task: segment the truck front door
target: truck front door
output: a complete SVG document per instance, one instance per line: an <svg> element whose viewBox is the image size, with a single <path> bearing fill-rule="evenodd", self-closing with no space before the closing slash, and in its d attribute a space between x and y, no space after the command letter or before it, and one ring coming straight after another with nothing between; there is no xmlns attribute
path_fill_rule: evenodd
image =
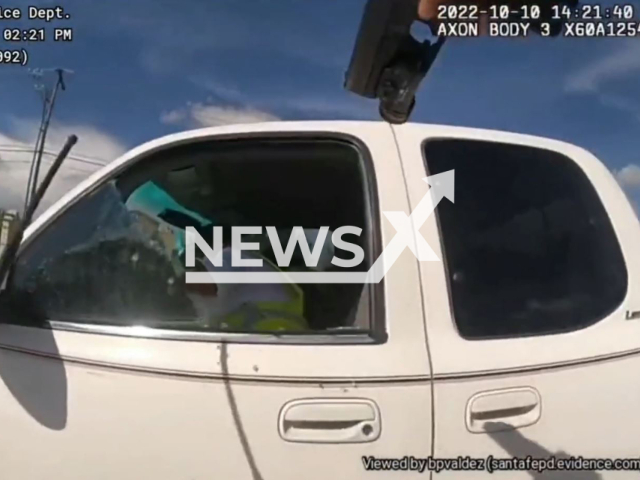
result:
<svg viewBox="0 0 640 480"><path fill-rule="evenodd" d="M145 213L128 211L128 198L143 185L153 184L183 206L158 213L165 220L193 212L219 226L274 226L278 229L357 226L362 232L348 239L365 253L363 262L343 270L363 273L395 234L395 229L382 218L381 211L409 211L402 169L390 128L383 123L310 123L201 130L154 141L122 159L66 197L34 225L22 248L10 292L19 308L3 314L0 337L0 423L7 440L0 449L4 477L37 480L58 477L70 480L129 478L178 479L368 479L379 464L363 462L363 457L387 458L430 455L432 430L430 376L416 260L407 249L380 284L301 284L305 331L246 331L200 316L170 254L171 235ZM224 310L233 295L221 287L202 293L212 312ZM336 256L349 261L353 253L338 250ZM341 270L329 263L328 273Z"/></svg>

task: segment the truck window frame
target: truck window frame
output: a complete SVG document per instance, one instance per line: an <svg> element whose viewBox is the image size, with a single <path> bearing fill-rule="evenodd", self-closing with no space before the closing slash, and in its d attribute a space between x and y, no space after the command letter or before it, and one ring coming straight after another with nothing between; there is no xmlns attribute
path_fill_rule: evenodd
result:
<svg viewBox="0 0 640 480"><path fill-rule="evenodd" d="M204 143L276 141L280 140L323 141L334 141L344 143L355 150L358 156L362 175L365 210L363 214L370 233L366 241L371 263L380 256L383 249L381 237L381 220L375 168L370 149L362 140L350 134L338 132L306 131L302 132L272 132L215 134L208 137L200 137L162 145L137 155L93 183L61 207L36 230L32 232L21 245L17 255L18 259L30 245L39 238L42 233L55 224L57 220L84 199L96 192L109 182L118 179L137 167L170 150ZM370 327L367 332L355 333L324 332L301 334L204 332L181 331L131 326L117 326L81 323L51 319L44 324L29 324L24 326L47 329L107 335L154 339L237 343L316 345L380 345L388 342L388 333L385 303L385 279L377 284L364 284L369 291Z"/></svg>

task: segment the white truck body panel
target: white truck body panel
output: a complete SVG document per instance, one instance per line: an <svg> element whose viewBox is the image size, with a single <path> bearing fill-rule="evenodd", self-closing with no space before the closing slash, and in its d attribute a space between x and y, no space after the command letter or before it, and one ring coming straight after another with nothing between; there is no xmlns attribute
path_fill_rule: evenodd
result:
<svg viewBox="0 0 640 480"><path fill-rule="evenodd" d="M572 333L496 340L470 341L458 335L451 310L444 262L419 262L407 248L383 280L387 341L381 344L285 344L249 341L241 335L220 335L205 339L172 337L136 327L88 327L52 321L52 330L0 323L0 424L7 440L0 449L3 478L27 480L62 478L70 480L101 479L288 479L369 478L375 474L364 469L362 457L478 457L550 456L561 452L584 457L638 457L637 433L640 429L640 383L635 380L640 363L640 322L623 321L626 312L640 310L640 226L628 201L610 172L591 153L567 143L517 134L453 127L406 124L398 127L376 122L278 122L193 130L157 139L135 148L70 191L27 229L24 244L37 240L38 234L99 184L131 166L151 152L203 139L253 137L274 133L331 132L355 138L368 148L373 164L380 212L401 211L408 215L428 190L420 145L430 138L462 138L538 147L565 154L581 168L598 191L618 237L629 274L627 298L612 314L592 326ZM297 415L358 421L372 415L376 440L360 443L337 436L329 432L324 443L285 442L278 428L284 406L302 400ZM469 401L484 393L477 402L490 409L533 408L517 420L519 429L501 434L468 431ZM433 214L419 230L441 259L443 253L437 221ZM587 472L574 478L637 478L637 472ZM381 240L385 246L397 232L381 213ZM484 478L488 472L441 472L447 478ZM410 478L424 478L429 472L378 472ZM531 478L531 472L504 472L503 478Z"/></svg>

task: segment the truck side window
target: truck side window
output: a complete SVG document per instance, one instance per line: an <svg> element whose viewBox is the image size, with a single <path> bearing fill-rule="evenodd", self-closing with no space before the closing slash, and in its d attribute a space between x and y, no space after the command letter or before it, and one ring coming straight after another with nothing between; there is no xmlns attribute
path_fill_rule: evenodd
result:
<svg viewBox="0 0 640 480"><path fill-rule="evenodd" d="M315 140L271 139L265 140L207 142L164 150L140 161L69 207L26 246L18 261L10 291L40 319L75 323L213 332L262 333L272 332L301 333L367 332L372 323L370 287L360 284L210 284L186 285L185 226L194 226L211 245L214 227L222 227L225 246L231 236L231 228L238 226L262 227L262 234L242 241L260 244L259 251L245 253L262 261L265 269L329 271L345 270L332 264L332 258L350 259L352 254L332 247L331 232L344 225L362 228L361 236L345 235L343 239L362 248L366 255L362 264L346 270L368 271L374 254L368 172L360 148L344 140L322 139ZM311 248L321 226L330 228L317 266L307 266L297 246L289 266L278 266L266 227L275 227L284 250L293 227L303 227ZM213 265L203 256L197 260L196 270L206 271Z"/></svg>
<svg viewBox="0 0 640 480"><path fill-rule="evenodd" d="M479 141L440 139L427 141L424 145L425 162L430 175L455 169L456 188L455 203L441 202L436 210L443 243L453 314L460 335L468 340L552 334L578 330L598 322L620 306L627 292L627 269L618 241L607 213L596 191L578 165L560 153L536 148Z"/></svg>

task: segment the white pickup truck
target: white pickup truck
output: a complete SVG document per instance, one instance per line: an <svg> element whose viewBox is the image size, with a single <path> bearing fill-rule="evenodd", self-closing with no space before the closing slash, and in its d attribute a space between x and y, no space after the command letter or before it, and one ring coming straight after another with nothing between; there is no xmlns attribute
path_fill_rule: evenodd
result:
<svg viewBox="0 0 640 480"><path fill-rule="evenodd" d="M6 480L199 480L222 479L306 480L392 478L575 478L638 478L640 467L640 225L629 201L606 166L585 150L559 141L504 132L415 124L395 126L380 122L282 122L204 129L166 136L135 148L69 192L27 229L11 281L2 294L6 301L0 325L0 471ZM455 171L455 194L440 200L433 215L412 216L413 227L442 261L421 261L406 247L379 283L301 284L308 329L303 332L222 331L199 324L168 259L136 243L122 205L139 185L152 181L193 210L224 225L275 225L282 228L357 225L364 233L357 239L366 259L353 271L366 271L398 233L387 212L411 214L431 188L423 178Z"/></svg>

